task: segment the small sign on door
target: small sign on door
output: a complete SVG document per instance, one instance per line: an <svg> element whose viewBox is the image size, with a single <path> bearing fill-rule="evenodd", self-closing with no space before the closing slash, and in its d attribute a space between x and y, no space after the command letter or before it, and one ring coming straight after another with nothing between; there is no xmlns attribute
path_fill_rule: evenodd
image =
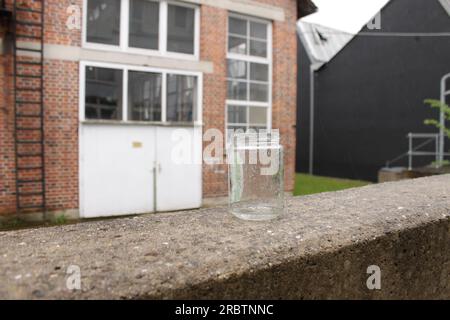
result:
<svg viewBox="0 0 450 320"><path fill-rule="evenodd" d="M136 149L141 149L143 147L143 143L142 142L134 141L132 144L133 148Z"/></svg>

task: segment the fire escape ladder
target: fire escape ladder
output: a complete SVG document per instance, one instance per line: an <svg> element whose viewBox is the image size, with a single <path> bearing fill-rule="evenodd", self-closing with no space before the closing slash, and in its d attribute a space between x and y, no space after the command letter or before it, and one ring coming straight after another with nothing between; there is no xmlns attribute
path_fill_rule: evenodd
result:
<svg viewBox="0 0 450 320"><path fill-rule="evenodd" d="M15 138L16 184L17 213L30 212L46 212L45 164L44 123L44 15L44 0L15 0L13 8L13 40L14 70L14 93L15 117L14 126Z"/></svg>

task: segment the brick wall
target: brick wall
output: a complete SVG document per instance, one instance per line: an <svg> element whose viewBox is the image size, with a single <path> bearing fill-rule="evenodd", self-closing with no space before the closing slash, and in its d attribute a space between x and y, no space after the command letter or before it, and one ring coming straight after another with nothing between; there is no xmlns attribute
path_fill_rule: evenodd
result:
<svg viewBox="0 0 450 320"><path fill-rule="evenodd" d="M297 37L296 33L297 7L296 1L282 0L276 1L263 1L269 3L284 7L286 16L286 22L274 22L273 31L273 102L273 128L279 128L281 133L282 140L282 144L285 148L285 178L286 190L293 191L295 177L296 123L296 105L297 83Z"/></svg>
<svg viewBox="0 0 450 320"><path fill-rule="evenodd" d="M212 7L204 6L201 12L201 59L210 61L214 63L214 73L204 75L203 106L203 111L204 131L212 128L225 130L226 73L226 43L227 32L226 28L228 15L227 10ZM221 165L211 166L205 164L203 170L203 192L205 197L221 196L227 194L228 186L227 184L226 165Z"/></svg>
<svg viewBox="0 0 450 320"><path fill-rule="evenodd" d="M50 210L78 209L78 62L47 60L45 64L45 121L47 202ZM279 6L285 10L286 22L273 22L273 127L281 130L283 144L285 148L286 190L293 190L295 154L296 88L296 0L260 0L260 2ZM211 128L225 129L226 71L226 27L228 14L226 10L209 6L201 6L201 60L214 62L214 73L204 75L203 102L203 117L206 129ZM0 61L0 214L13 212L15 207L15 189L13 124L12 83L13 78L7 74L12 62L9 55L2 55ZM46 8L45 43L80 46L82 33L78 30L70 30L65 26L68 18L67 8L71 5L81 5L83 0L46 0ZM204 166L203 187L205 197L222 196L227 194L227 181L226 166Z"/></svg>
<svg viewBox="0 0 450 320"><path fill-rule="evenodd" d="M11 78L12 69L11 56L7 55L0 55L0 215L3 214L13 212L15 209L15 174L14 137L13 133L14 123L14 119L13 108L9 107L12 105L12 96L11 92L12 86L12 76Z"/></svg>
<svg viewBox="0 0 450 320"><path fill-rule="evenodd" d="M292 192L295 178L295 157L296 137L295 133L296 117L296 87L297 57L296 26L297 5L295 0L262 0L258 2L279 6L284 9L286 18L284 22L273 22L273 99L272 106L273 110L272 119L274 129L281 129L282 143L285 148L285 189ZM227 32L226 28L228 14L226 10L204 6L201 15L201 59L214 62L214 73L210 75L205 75L204 94L204 117L205 129L216 128L224 130L225 126L226 76L226 54ZM228 193L226 166L210 166L204 165L204 197L224 196Z"/></svg>
<svg viewBox="0 0 450 320"><path fill-rule="evenodd" d="M78 208L78 114L78 81L79 75L77 62L57 61L56 60L46 61L45 68L45 124L46 160L46 175L47 203L50 211L57 210Z"/></svg>

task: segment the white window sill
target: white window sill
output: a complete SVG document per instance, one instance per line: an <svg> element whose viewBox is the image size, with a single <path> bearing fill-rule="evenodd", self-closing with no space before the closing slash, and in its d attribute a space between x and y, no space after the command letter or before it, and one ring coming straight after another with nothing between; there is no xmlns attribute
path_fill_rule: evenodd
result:
<svg viewBox="0 0 450 320"><path fill-rule="evenodd" d="M112 52L139 56L161 58L168 58L180 60L195 61L200 61L199 55L193 54L188 54L172 52L146 49L127 47L128 48L123 48L119 46L98 44L94 43L87 43L87 42L82 45L82 49L92 50L104 52Z"/></svg>
<svg viewBox="0 0 450 320"><path fill-rule="evenodd" d="M104 125L127 126L146 126L169 127L202 127L205 126L201 123L195 122L197 123L187 122L158 122L136 121L130 121L108 120L84 120L79 122L84 125Z"/></svg>

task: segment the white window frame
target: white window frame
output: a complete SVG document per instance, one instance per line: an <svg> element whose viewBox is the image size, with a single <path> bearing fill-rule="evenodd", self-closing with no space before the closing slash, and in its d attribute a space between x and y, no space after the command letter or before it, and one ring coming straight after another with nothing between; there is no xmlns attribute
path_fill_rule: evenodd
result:
<svg viewBox="0 0 450 320"><path fill-rule="evenodd" d="M158 125L171 125L176 126L191 125L202 126L203 86L203 74L199 72L183 71L171 69L154 68L120 64L86 61L80 61L79 80L80 78L79 114L80 122L90 122L94 123L98 122L107 123L127 124ZM86 81L86 67L94 67L114 69L118 69L123 71L122 88L122 120L85 119L85 103ZM137 121L128 119L128 71L139 71L153 73L158 73L162 75L161 102L161 121ZM192 122L171 122L167 121L167 74L193 76L197 78L197 98L196 105L194 105L196 117Z"/></svg>
<svg viewBox="0 0 450 320"><path fill-rule="evenodd" d="M87 41L87 6L88 0L83 0L83 15L82 38L82 47L88 49L106 51L120 52L170 58L192 60L199 60L200 54L200 8L198 5L172 0L149 0L160 3L159 10L159 50L129 47L129 18L130 0L121 0L120 38L119 45L112 45L95 43ZM186 54L167 51L168 10L168 4L195 9L194 28L194 54Z"/></svg>
<svg viewBox="0 0 450 320"><path fill-rule="evenodd" d="M246 118L247 120L245 125L247 129L256 126L261 126L259 125L250 123L249 111L250 107L262 107L267 108L267 129L270 130L272 126L272 115L273 67L273 30L272 21L235 13L229 12L227 22L227 35L226 40L227 62L229 59L234 60L254 63L267 64L269 73L268 78L268 102L245 101L239 100L226 99L225 112L225 129L227 132L229 127L235 128L244 126L243 124L229 123L228 120L228 106L242 106L246 107ZM267 56L266 58L255 56L233 53L229 53L229 24L230 18L234 18L246 20L248 23L248 27L250 21L266 24L267 26ZM248 70L248 77L250 77L250 70ZM248 32L247 37L249 37L249 27L247 31ZM250 91L246 93L250 96ZM230 78L227 77L227 83Z"/></svg>

